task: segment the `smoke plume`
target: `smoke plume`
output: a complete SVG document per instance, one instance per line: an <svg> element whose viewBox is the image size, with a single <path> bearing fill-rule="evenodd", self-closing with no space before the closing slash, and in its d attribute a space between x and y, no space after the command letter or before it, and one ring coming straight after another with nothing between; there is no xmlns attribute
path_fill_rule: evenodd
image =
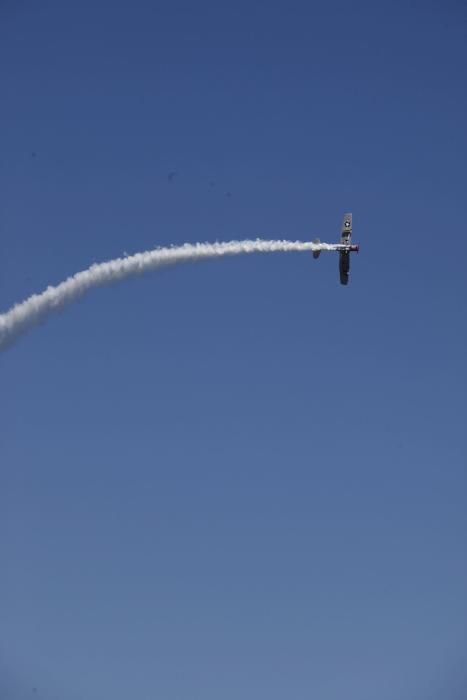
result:
<svg viewBox="0 0 467 700"><path fill-rule="evenodd" d="M74 302L94 287L102 286L164 266L205 259L254 253L317 251L336 250L333 244L278 240L258 240L252 240L210 243L185 244L180 246L155 249L125 257L91 265L88 269L77 273L56 286L50 286L40 294L34 294L24 301L15 305L8 311L0 315L0 352L16 341L18 337L46 319L51 314Z"/></svg>

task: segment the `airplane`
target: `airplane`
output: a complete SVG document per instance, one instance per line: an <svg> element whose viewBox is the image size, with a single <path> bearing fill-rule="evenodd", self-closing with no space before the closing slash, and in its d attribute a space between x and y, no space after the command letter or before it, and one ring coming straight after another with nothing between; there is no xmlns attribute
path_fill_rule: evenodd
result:
<svg viewBox="0 0 467 700"><path fill-rule="evenodd" d="M339 263L340 283L343 285L347 285L349 280L350 260L350 253L359 251L359 244L351 244L352 226L352 213L345 213L342 225L340 243L333 245L331 249L339 252ZM319 250L313 252L313 257L318 260L321 251ZM320 239L315 239L313 243L320 243Z"/></svg>

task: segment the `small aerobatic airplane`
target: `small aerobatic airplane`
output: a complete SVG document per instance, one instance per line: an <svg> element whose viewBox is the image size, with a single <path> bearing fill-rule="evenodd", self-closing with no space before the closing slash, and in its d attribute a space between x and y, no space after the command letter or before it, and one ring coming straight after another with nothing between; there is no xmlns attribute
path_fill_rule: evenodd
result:
<svg viewBox="0 0 467 700"><path fill-rule="evenodd" d="M359 251L359 244L351 244L352 226L352 213L346 213L344 216L341 232L341 239L339 243L332 246L332 250L335 250L339 252L339 263L340 281L342 285L347 285L349 280L350 258L350 253ZM313 256L316 260L319 257L321 250L313 251ZM320 243L320 239L315 239L313 243Z"/></svg>

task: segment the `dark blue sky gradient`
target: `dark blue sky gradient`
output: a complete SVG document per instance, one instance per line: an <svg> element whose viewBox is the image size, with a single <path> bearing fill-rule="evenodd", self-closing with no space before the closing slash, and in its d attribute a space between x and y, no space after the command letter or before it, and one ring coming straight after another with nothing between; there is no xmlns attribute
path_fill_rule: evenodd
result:
<svg viewBox="0 0 467 700"><path fill-rule="evenodd" d="M1 311L92 263L159 245L250 237L337 240L344 211L352 211L360 255L353 256L350 285L340 287L335 255L263 255L180 266L93 292L25 337L0 357L0 695L10 699L79 700L182 700L309 700L461 700L467 691L466 340L466 10L463 2L171 2L83 0L79 3L4 0L0 5L0 302Z"/></svg>

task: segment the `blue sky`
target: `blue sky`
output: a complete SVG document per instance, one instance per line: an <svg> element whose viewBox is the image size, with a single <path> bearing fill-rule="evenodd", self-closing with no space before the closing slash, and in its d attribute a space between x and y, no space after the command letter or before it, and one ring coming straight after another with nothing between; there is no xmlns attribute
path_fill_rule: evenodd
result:
<svg viewBox="0 0 467 700"><path fill-rule="evenodd" d="M169 269L93 292L1 354L0 451L0 689L4 697L83 700L288 698L461 700L466 690L467 559L466 476L465 174L467 97L465 87L467 15L462 2L147 2L5 2L0 5L0 295L1 311L92 263L159 245L250 237L337 240L343 212L352 211L361 254L353 257L350 286L339 286L336 256L299 254L243 257Z"/></svg>

